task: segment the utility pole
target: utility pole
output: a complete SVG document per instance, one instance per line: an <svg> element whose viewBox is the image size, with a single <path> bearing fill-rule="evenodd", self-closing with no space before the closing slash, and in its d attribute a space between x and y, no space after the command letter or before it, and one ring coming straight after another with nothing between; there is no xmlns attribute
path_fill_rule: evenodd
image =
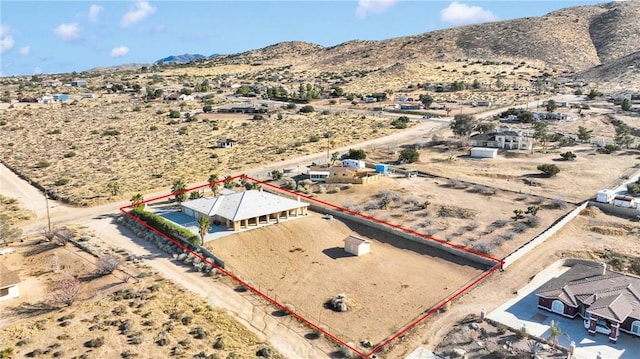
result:
<svg viewBox="0 0 640 359"><path fill-rule="evenodd" d="M48 224L48 231L50 234L52 230L51 225L51 221L50 216L48 199L49 199L47 190L45 190L44 193L46 205L47 218Z"/></svg>

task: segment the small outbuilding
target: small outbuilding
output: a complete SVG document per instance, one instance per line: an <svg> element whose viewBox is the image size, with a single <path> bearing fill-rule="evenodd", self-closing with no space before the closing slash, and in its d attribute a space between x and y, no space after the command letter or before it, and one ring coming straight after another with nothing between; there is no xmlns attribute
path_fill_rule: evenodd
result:
<svg viewBox="0 0 640 359"><path fill-rule="evenodd" d="M375 167L375 172L378 173L383 174L387 174L389 171L389 165L387 164L376 164Z"/></svg>
<svg viewBox="0 0 640 359"><path fill-rule="evenodd" d="M497 148L472 147L470 152L470 156L474 158L497 158L498 150Z"/></svg>
<svg viewBox="0 0 640 359"><path fill-rule="evenodd" d="M14 271L11 271L0 262L0 301L19 297L19 289L18 285L20 281L19 277L17 275Z"/></svg>
<svg viewBox="0 0 640 359"><path fill-rule="evenodd" d="M618 195L614 197L614 203L613 201L614 206L622 207L627 208L635 208L636 206L636 202L635 197Z"/></svg>
<svg viewBox="0 0 640 359"><path fill-rule="evenodd" d="M616 195L616 192L612 190L608 189L604 189L599 191L598 191L596 195L596 201L602 203L612 203L613 200Z"/></svg>
<svg viewBox="0 0 640 359"><path fill-rule="evenodd" d="M359 256L369 253L371 250L371 242L368 240L353 236L349 236L344 239L345 245L345 251L354 255Z"/></svg>

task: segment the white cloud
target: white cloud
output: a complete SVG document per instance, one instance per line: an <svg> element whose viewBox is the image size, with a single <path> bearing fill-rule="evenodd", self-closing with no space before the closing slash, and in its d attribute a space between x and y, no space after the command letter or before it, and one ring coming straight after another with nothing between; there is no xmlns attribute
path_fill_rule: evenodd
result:
<svg viewBox="0 0 640 359"><path fill-rule="evenodd" d="M21 47L19 50L20 55L26 56L30 54L30 46L24 46L25 47Z"/></svg>
<svg viewBox="0 0 640 359"><path fill-rule="evenodd" d="M121 57L127 55L130 49L128 47L124 46L118 46L120 47L116 47L111 50L111 56L114 57Z"/></svg>
<svg viewBox="0 0 640 359"><path fill-rule="evenodd" d="M55 35L62 39L64 41L72 41L80 37L80 27L75 23L63 23L56 27L54 30Z"/></svg>
<svg viewBox="0 0 640 359"><path fill-rule="evenodd" d="M89 9L88 15L88 19L92 22L94 22L94 23L98 21L98 16L100 12L104 9L103 7L98 5L92 4Z"/></svg>
<svg viewBox="0 0 640 359"><path fill-rule="evenodd" d="M9 50L13 47L15 43L13 38L10 34L12 29L8 26L4 25L0 25L0 53L4 53Z"/></svg>
<svg viewBox="0 0 640 359"><path fill-rule="evenodd" d="M449 6L440 11L440 15L442 23L448 23L454 25L463 25L479 23L497 20L497 17L490 11L486 10L479 6L472 6L455 1L454 1L449 4Z"/></svg>
<svg viewBox="0 0 640 359"><path fill-rule="evenodd" d="M369 14L373 14L380 13L385 11L396 4L399 0L358 0L358 6L355 13L358 18L362 19L366 18Z"/></svg>
<svg viewBox="0 0 640 359"><path fill-rule="evenodd" d="M135 6L130 9L121 19L121 27L127 27L142 20L156 12L156 7L151 6L147 0L137 0Z"/></svg>
<svg viewBox="0 0 640 359"><path fill-rule="evenodd" d="M40 74L42 73L42 69L39 67L35 67L33 71L34 76L35 75Z"/></svg>

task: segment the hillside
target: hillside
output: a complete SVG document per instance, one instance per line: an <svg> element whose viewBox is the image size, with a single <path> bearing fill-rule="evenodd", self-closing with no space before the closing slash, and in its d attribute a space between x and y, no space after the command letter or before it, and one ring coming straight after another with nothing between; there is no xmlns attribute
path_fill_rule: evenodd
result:
<svg viewBox="0 0 640 359"><path fill-rule="evenodd" d="M577 76L593 83L606 83L609 90L616 91L640 91L640 50L630 55L587 70Z"/></svg>
<svg viewBox="0 0 640 359"><path fill-rule="evenodd" d="M235 55L222 57L216 60L225 63L249 63L264 62L270 65L296 65L322 71L387 67L398 63L409 64L456 61L460 59L520 62L542 62L550 69L573 72L584 70L616 60L640 50L640 1L626 1L588 6L577 6L556 11L541 17L534 17L465 26L379 41L368 41L356 40L325 48L319 45L300 42L285 42Z"/></svg>

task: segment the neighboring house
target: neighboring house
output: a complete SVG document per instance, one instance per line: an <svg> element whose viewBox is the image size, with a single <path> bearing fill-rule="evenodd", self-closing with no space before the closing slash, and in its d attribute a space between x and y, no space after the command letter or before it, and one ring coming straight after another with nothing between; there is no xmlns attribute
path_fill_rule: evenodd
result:
<svg viewBox="0 0 640 359"><path fill-rule="evenodd" d="M175 93L171 93L163 97L164 101L171 102L175 101L179 101L182 94L181 94L177 92L173 92Z"/></svg>
<svg viewBox="0 0 640 359"><path fill-rule="evenodd" d="M228 228L235 231L252 226L259 226L260 224L279 223L280 219L307 215L308 203L295 200L260 190L249 190L240 192L225 193L215 197L205 198L182 202L181 206L185 214L197 219L202 216L206 216L213 224L224 224Z"/></svg>
<svg viewBox="0 0 640 359"><path fill-rule="evenodd" d="M54 101L66 101L70 99L70 96L67 94L54 94L53 97Z"/></svg>
<svg viewBox="0 0 640 359"><path fill-rule="evenodd" d="M364 169L366 166L365 162L362 160L349 159L345 159L343 160L342 161L342 166L345 167L349 167L359 169Z"/></svg>
<svg viewBox="0 0 640 359"><path fill-rule="evenodd" d="M42 103L46 104L53 103L55 102L54 97L49 95L45 95L38 97L37 100L38 103Z"/></svg>
<svg viewBox="0 0 640 359"><path fill-rule="evenodd" d="M613 201L613 205L615 206L627 208L636 208L637 205L635 197L619 195L614 197Z"/></svg>
<svg viewBox="0 0 640 359"><path fill-rule="evenodd" d="M470 137L470 142L473 147L481 147L498 148L508 150L531 150L533 145L533 139L525 135L521 132L512 131L508 130L509 131L487 133L483 134L477 134Z"/></svg>
<svg viewBox="0 0 640 359"><path fill-rule="evenodd" d="M14 271L10 271L7 267L0 263L0 301L19 297L19 289L18 284L20 283L20 279Z"/></svg>
<svg viewBox="0 0 640 359"><path fill-rule="evenodd" d="M191 95L181 94L178 98L179 101L193 101L194 99L195 98Z"/></svg>
<svg viewBox="0 0 640 359"><path fill-rule="evenodd" d="M326 183L356 184L367 184L375 182L378 182L380 178L379 174L372 170L361 170L356 168L350 167L338 166L334 166L329 169L330 174L325 180Z"/></svg>
<svg viewBox="0 0 640 359"><path fill-rule="evenodd" d="M552 279L535 292L538 297L538 308L574 319L578 315L584 319L584 324L591 336L600 333L608 335L611 342L616 343L620 331L640 337L640 278L607 270L605 264L592 263L590 264L577 264L558 277Z"/></svg>
<svg viewBox="0 0 640 359"><path fill-rule="evenodd" d="M76 87L86 87L88 84L86 80L74 80L71 82L71 86Z"/></svg>
<svg viewBox="0 0 640 359"><path fill-rule="evenodd" d="M403 110L420 110L424 107L421 104L417 103L408 104L404 103L406 104L400 104L400 109Z"/></svg>
<svg viewBox="0 0 640 359"><path fill-rule="evenodd" d="M360 256L371 252L371 242L368 240L353 236L349 236L344 239L345 245L345 251L356 256Z"/></svg>
<svg viewBox="0 0 640 359"><path fill-rule="evenodd" d="M217 141L217 147L220 148L232 148L236 146L237 145L237 141L230 139L221 139Z"/></svg>
<svg viewBox="0 0 640 359"><path fill-rule="evenodd" d="M325 182L327 177L329 177L330 173L330 167L324 166L311 166L308 171L307 174L308 175L310 180L316 182Z"/></svg>
<svg viewBox="0 0 640 359"><path fill-rule="evenodd" d="M226 107L221 107L216 109L216 112L221 113L234 113L255 114L260 114L268 112L265 107L257 106L250 104L240 104L238 105L234 105Z"/></svg>
<svg viewBox="0 0 640 359"><path fill-rule="evenodd" d="M56 87L61 85L62 84L59 80L55 79L45 79L42 81L42 85L46 87Z"/></svg>

